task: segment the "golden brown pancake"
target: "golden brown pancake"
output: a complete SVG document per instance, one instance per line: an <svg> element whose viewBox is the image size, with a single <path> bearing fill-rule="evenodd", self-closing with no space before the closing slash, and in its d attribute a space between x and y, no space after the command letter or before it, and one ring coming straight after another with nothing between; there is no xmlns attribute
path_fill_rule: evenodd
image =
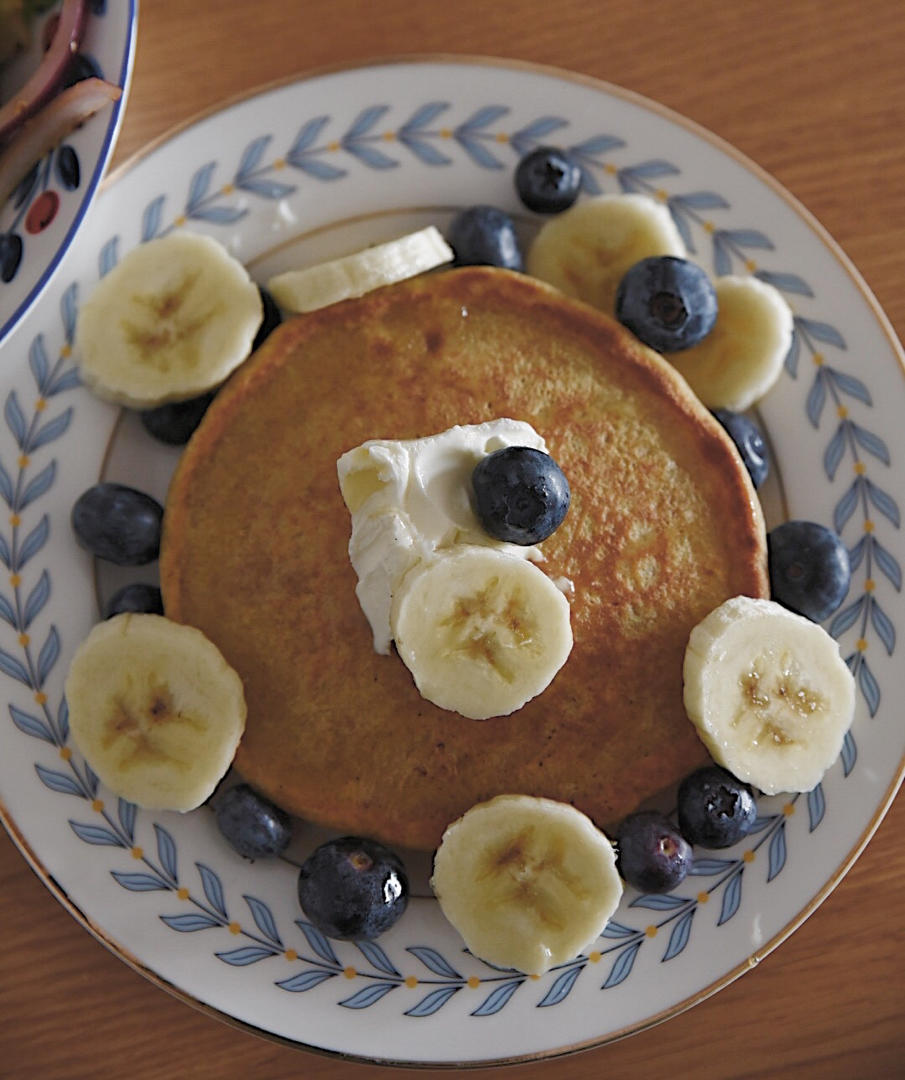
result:
<svg viewBox="0 0 905 1080"><path fill-rule="evenodd" d="M682 661L689 630L729 595L767 593L764 527L757 499L732 443L672 368L611 319L527 277L486 267L439 272L293 319L279 328L222 390L184 453L168 495L161 560L162 585L167 615L202 628L245 680L249 719L235 765L250 783L297 816L337 828L424 850L437 846L445 826L473 804L503 791L536 794L572 802L604 828L708 759L682 705ZM336 458L368 438L414 438L500 417L529 421L570 479L572 503L563 526L543 544L546 572L573 581L573 653L546 692L509 717L474 722L424 701L399 657L378 655L355 595L356 576L347 554L351 523L337 483Z"/></svg>

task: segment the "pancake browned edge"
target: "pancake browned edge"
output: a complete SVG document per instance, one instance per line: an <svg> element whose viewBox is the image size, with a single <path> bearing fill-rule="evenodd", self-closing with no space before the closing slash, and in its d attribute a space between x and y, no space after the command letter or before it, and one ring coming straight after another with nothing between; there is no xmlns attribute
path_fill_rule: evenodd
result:
<svg viewBox="0 0 905 1080"><path fill-rule="evenodd" d="M528 277L484 267L439 272L290 320L278 329L221 391L181 459L167 498L160 574L167 615L202 628L244 679L249 719L235 764L250 784L306 820L428 851L438 844L445 826L473 804L501 792L532 793L571 802L604 828L708 759L682 705L682 660L689 631L709 611L732 594L767 595L765 537L760 505L733 445L675 371L613 320ZM575 643L570 657L547 691L510 716L476 723L422 700L401 660L374 653L371 632L355 596L356 577L347 554L351 523L337 483L336 458L368 438L411 438L500 417L529 421L542 436L570 480L573 503L562 527L543 544L545 572L574 582L571 616Z"/></svg>

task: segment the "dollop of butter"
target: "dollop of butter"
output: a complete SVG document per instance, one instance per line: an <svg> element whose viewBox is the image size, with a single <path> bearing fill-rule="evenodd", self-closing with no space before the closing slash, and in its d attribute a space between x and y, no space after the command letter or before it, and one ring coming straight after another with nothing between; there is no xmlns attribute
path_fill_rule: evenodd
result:
<svg viewBox="0 0 905 1080"><path fill-rule="evenodd" d="M348 554L358 577L356 596L372 628L375 652L388 655L394 637L390 618L393 601L411 570L458 546L467 544L487 546L537 562L544 558L537 546L521 546L498 541L485 532L473 510L471 475L478 461L493 451L512 445L527 446L546 452L545 440L526 422L503 418L475 425L457 425L439 434L411 440L369 440L342 455L336 463L340 488L353 522Z"/></svg>

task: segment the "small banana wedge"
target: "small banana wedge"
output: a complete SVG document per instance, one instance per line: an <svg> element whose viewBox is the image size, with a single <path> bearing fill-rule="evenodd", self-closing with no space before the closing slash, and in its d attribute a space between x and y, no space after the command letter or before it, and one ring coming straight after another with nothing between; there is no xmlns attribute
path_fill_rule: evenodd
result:
<svg viewBox="0 0 905 1080"><path fill-rule="evenodd" d="M288 271L268 279L268 289L281 307L289 311L299 313L312 311L342 300L361 296L377 288L397 282L438 267L452 261L454 253L435 226L430 226L410 234L334 260L303 269Z"/></svg>
<svg viewBox="0 0 905 1080"><path fill-rule="evenodd" d="M713 282L717 298L718 314L713 329L700 343L680 352L670 354L667 359L686 379L704 405L712 409L721 408L737 412L746 410L762 398L779 378L792 340L793 318L790 307L777 289L755 277L727 275Z"/></svg>
<svg viewBox="0 0 905 1080"><path fill-rule="evenodd" d="M261 296L242 264L214 239L203 235L177 231L137 246L103 277L81 308L77 319L75 343L81 381L99 396L130 408L147 409L170 402L190 399L219 385L249 354L264 313Z"/></svg>
<svg viewBox="0 0 905 1080"><path fill-rule="evenodd" d="M546 688L567 659L572 646L569 603L564 594L545 573L529 561L488 548L468 545L407 574L391 612L391 624L398 654L409 669L420 693L434 704L475 720L510 714Z"/></svg>
<svg viewBox="0 0 905 1080"><path fill-rule="evenodd" d="M666 206L645 195L638 194L599 195L580 202L545 222L527 251L526 266L528 273L612 315L618 286L628 269L644 257L668 255L685 258L685 246Z"/></svg>
<svg viewBox="0 0 905 1080"><path fill-rule="evenodd" d="M447 828L435 856L431 885L443 912L474 955L489 963L539 976L555 965L568 962L596 940L619 905L623 889L616 867L613 845L590 819L570 804L524 795L501 795L473 807Z"/></svg>
<svg viewBox="0 0 905 1080"><path fill-rule="evenodd" d="M198 630L154 614L121 614L96 625L75 652L65 684L73 740L103 783L114 793L145 808L188 811L204 803L228 769L245 726L246 710L242 681L213 644Z"/></svg>
<svg viewBox="0 0 905 1080"><path fill-rule="evenodd" d="M838 645L821 626L788 610L773 601L738 596L725 601L691 631L684 661L684 702L687 713L716 762L766 794L811 791L838 756L853 718L855 699L854 678L839 653Z"/></svg>

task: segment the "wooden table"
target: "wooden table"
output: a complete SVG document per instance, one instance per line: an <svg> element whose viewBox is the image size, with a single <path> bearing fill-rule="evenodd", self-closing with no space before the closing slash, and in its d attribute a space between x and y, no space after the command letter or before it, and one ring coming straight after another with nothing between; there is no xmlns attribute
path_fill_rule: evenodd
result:
<svg viewBox="0 0 905 1080"><path fill-rule="evenodd" d="M899 0L638 0L620 4L589 0L456 0L305 0L142 0L134 83L114 163L199 111L271 79L382 55L437 52L492 55L550 64L602 78L654 98L718 133L769 171L816 214L861 270L902 338L905 334L905 7ZM905 803L900 797L850 874L812 917L757 969L704 1003L650 1031L564 1060L512 1067L505 1076L578 1080L635 1076L796 1077L905 1077L905 927L901 899L905 889ZM258 1039L189 1008L140 977L106 951L56 903L3 834L0 845L0 1074L8 1080L103 1077L284 1080L290 1078L384 1077L387 1070L319 1057Z"/></svg>

